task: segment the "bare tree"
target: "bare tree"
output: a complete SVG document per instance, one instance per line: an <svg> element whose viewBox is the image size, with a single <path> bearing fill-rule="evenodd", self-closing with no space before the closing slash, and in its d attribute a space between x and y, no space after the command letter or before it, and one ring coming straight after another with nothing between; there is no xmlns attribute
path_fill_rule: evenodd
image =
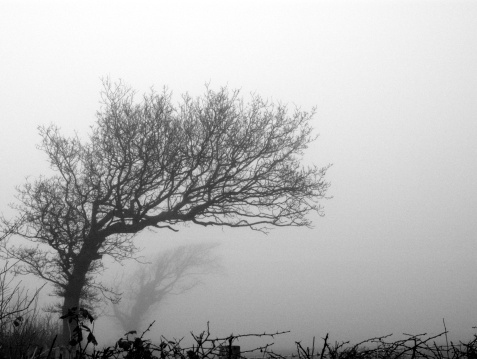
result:
<svg viewBox="0 0 477 359"><path fill-rule="evenodd" d="M78 306L82 298L94 299L105 288L94 279L103 270L102 257L107 255L119 261L132 257L136 249L132 240L134 235L146 228L177 230L180 223L189 222L202 226L246 227L265 232L272 227L289 226L310 226L309 212L323 214L320 202L326 195L329 185L324 178L328 167L303 167L300 162L304 151L315 138L309 122L314 115L297 109L290 114L286 106L270 104L254 94L248 104L239 97L239 91L229 92L225 87L216 92L207 89L204 95L195 99L187 95L175 106L168 91L144 95L141 102L135 102L135 92L123 84L113 84L105 79L102 107L87 139L63 136L56 125L38 128L43 141L38 148L47 154L52 169L57 175L42 176L18 188L17 203L12 206L19 213L15 219L3 218L2 232L11 239L3 242L3 251L24 264L17 268L20 273L33 274L52 283L56 289L55 294L63 298L63 314L69 308ZM32 246L11 243L18 236L28 240Z"/></svg>
<svg viewBox="0 0 477 359"><path fill-rule="evenodd" d="M0 335L6 332L5 326L16 322L21 323L23 315L28 312L31 305L38 299L38 295L40 291L44 286L44 285L35 291L33 295L29 296L25 288L21 286L21 282L14 284L13 277L9 276L9 272L13 268L14 264L9 264L8 260L0 270ZM14 326L18 326L20 324L14 324Z"/></svg>
<svg viewBox="0 0 477 359"><path fill-rule="evenodd" d="M181 294L197 286L205 275L218 272L221 268L217 257L212 254L212 250L216 247L217 243L205 243L178 247L161 252L150 258L150 263L146 265L138 264L137 269L127 276L117 280L114 287L117 292L123 292L120 303L113 303L114 315L125 331L135 330L139 331L142 323L149 324L144 322L151 310L157 308L168 296Z"/></svg>

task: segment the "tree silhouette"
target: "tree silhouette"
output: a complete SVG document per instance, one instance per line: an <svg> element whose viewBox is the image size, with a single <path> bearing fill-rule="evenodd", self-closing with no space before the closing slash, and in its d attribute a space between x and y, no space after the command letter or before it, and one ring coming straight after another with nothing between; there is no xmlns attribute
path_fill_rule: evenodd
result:
<svg viewBox="0 0 477 359"><path fill-rule="evenodd" d="M62 311L78 306L81 300L95 300L105 288L95 277L103 270L102 257L107 255L119 261L132 257L136 251L133 236L146 228L177 230L180 224L187 222L202 226L246 227L265 232L275 226L310 226L309 212L323 214L320 203L330 186L324 179L328 167L302 167L301 162L303 152L315 138L309 123L314 114L296 110L289 114L286 106L270 104L254 94L248 104L239 97L239 92L223 88L216 92L207 89L204 95L195 99L185 94L176 106L167 90L159 94L153 91L136 103L134 90L121 83L114 84L105 79L102 95L103 105L87 138L65 137L54 124L38 128L42 139L39 149L46 153L54 175L40 177L18 188L17 202L11 206L18 212L14 219L2 219L3 241L3 252L22 263L17 269L19 273L35 275L55 285L55 294L63 298ZM29 241L32 245L14 244L18 236ZM69 336L64 324L63 337Z"/></svg>
<svg viewBox="0 0 477 359"><path fill-rule="evenodd" d="M114 287L117 292L124 292L120 303L113 303L114 315L126 333L132 330L140 331L145 320L152 309L156 308L167 296L185 293L199 284L203 276L216 272L220 269L218 258L212 255L212 251L218 244L198 244L182 246L161 252L150 258L150 263L146 265L139 264L136 270L129 275L116 282Z"/></svg>

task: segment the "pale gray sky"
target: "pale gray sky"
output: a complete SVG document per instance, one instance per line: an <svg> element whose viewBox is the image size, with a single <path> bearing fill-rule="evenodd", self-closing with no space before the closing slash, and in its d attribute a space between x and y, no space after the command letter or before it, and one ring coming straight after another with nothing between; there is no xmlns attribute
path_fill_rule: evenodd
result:
<svg viewBox="0 0 477 359"><path fill-rule="evenodd" d="M94 122L100 99L101 77L121 78L141 92L168 86L177 96L187 91L196 96L203 92L205 83L241 89L245 97L251 92L307 110L317 106L313 124L320 137L309 149L305 161L320 165L335 164L329 172L333 199L325 202L326 218L314 218L314 229L276 229L267 236L244 230L187 228L177 234L168 232L140 235L138 243L149 250L201 240L218 240L228 275L207 280L206 285L185 296L171 299L160 312L158 328L179 338L192 330L202 330L209 320L212 329L225 334L282 330L292 330L284 342L323 336L329 331L333 340L361 340L375 335L442 331L442 317L457 340L470 336L477 321L477 217L477 2L470 1L353 1L100 1L0 1L0 105L2 110L0 212L11 213L6 204L13 200L14 186L23 183L25 176L47 173L46 157L34 147L39 143L37 125L56 123L68 133L77 130L83 135Z"/></svg>

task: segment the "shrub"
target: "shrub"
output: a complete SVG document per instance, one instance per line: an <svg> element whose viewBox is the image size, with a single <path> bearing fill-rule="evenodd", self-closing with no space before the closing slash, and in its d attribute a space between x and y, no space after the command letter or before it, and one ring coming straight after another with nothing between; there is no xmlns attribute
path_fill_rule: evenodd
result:
<svg viewBox="0 0 477 359"><path fill-rule="evenodd" d="M10 271L13 266L7 262L0 272L0 358L4 359L23 358L29 357L40 354L44 351L44 347L45 343L51 343L55 335L55 327L51 315L43 315L39 310L37 304L38 295L41 288L37 290L31 295L21 286L21 282L14 284Z"/></svg>

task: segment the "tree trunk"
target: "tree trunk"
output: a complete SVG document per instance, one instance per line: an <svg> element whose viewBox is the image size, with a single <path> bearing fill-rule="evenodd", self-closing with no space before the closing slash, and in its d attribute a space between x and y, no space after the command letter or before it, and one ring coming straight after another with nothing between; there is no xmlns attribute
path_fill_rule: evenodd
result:
<svg viewBox="0 0 477 359"><path fill-rule="evenodd" d="M65 291L64 301L62 309L63 315L67 314L69 309L75 307L79 307L79 303L80 295L74 295ZM75 323L73 322L69 323L69 318L65 318L63 321L62 330L61 345L66 346L68 345L70 338L71 332L74 328Z"/></svg>
<svg viewBox="0 0 477 359"><path fill-rule="evenodd" d="M81 296L83 289L86 284L86 277L89 271L91 264L97 256L90 252L82 251L79 255L68 284L65 289L64 294L64 300L62 309L63 315L67 314L69 309L75 307L79 308ZM61 345L67 346L69 342L72 331L76 326L77 322L73 321L69 324L69 318L64 318L63 323L62 336Z"/></svg>

